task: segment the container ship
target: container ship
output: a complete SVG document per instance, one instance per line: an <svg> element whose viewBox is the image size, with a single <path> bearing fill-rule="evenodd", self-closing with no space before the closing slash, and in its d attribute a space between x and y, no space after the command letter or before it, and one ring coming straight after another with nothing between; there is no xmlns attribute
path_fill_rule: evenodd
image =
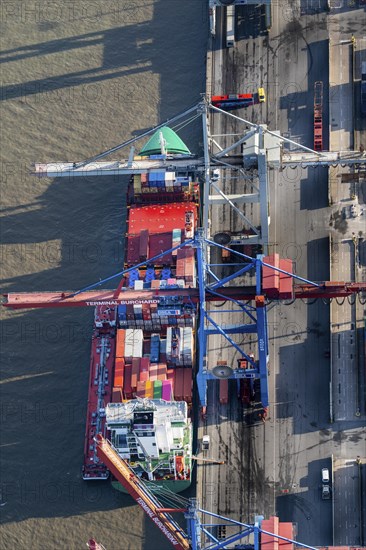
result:
<svg viewBox="0 0 366 550"><path fill-rule="evenodd" d="M191 419L192 393L195 363L195 306L179 297L179 288L196 287L195 254L190 242L194 235L199 215L199 185L194 178L194 173L154 170L147 173L132 175L128 188L128 207L124 262L124 274L119 290L136 289L136 299L120 305L98 305L95 310L92 343L83 471L83 480L105 480L109 475L107 467L98 459L94 437L101 432L139 477L175 492L183 491L190 485L192 468L192 428ZM136 159L192 156L180 138L168 126L153 134ZM145 289L177 289L176 293L147 300L138 298L138 291ZM117 490L126 491L115 479L111 483Z"/></svg>

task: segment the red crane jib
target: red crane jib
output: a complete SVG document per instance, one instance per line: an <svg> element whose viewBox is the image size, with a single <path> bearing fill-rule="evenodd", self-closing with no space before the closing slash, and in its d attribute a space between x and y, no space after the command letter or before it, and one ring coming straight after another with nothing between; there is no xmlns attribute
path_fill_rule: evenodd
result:
<svg viewBox="0 0 366 550"><path fill-rule="evenodd" d="M179 528L166 514L161 506L158 507L154 501L150 496L142 481L132 472L128 465L116 452L102 435L98 434L96 438L97 452L98 456L116 478L126 489L129 493L165 536L176 550L190 550L191 546L182 529Z"/></svg>
<svg viewBox="0 0 366 550"><path fill-rule="evenodd" d="M222 302L222 298L241 300L255 300L257 307L265 306L265 299L278 300L284 300L300 298L306 299L344 297L366 291L366 283L340 282L321 282L316 286L309 283L296 283L296 278L292 277L293 269L293 261L288 259L280 259L279 254L273 254L264 258L264 264L262 268L262 282L261 293L257 295L255 286L220 287L213 294L208 287L205 292L205 300ZM158 303L161 296L178 296L185 303L199 303L199 288L159 289L137 290L119 288L115 290L90 290L77 293L71 291L67 292L49 292L15 293L4 294L6 300L3 305L14 309L27 308L90 306L94 307L98 305L116 306L122 304L141 304Z"/></svg>

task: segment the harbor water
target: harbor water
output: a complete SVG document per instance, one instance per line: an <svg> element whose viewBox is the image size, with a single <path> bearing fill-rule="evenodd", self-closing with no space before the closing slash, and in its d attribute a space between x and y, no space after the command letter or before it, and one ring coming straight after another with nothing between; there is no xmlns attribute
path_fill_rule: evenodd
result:
<svg viewBox="0 0 366 550"><path fill-rule="evenodd" d="M79 289L123 268L126 179L119 177L61 179L38 179L30 175L32 162L79 161L112 147L196 103L205 89L205 64L208 33L207 0L133 0L29 1L15 0L1 4L1 142L1 268L2 292L71 289ZM83 482L81 477L93 310L84 308L10 311L1 307L0 456L1 461L0 496L0 546L2 550L82 549L89 538L94 538L110 550L162 550L170 546L130 497L112 489L108 482ZM200 146L198 127L187 127L180 135L193 152ZM129 151L123 151L112 158L125 158Z"/></svg>

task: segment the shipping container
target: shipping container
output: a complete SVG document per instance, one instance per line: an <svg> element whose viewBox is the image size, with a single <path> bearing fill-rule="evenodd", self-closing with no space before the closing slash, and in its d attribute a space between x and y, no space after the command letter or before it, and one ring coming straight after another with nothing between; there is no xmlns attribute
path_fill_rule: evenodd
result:
<svg viewBox="0 0 366 550"><path fill-rule="evenodd" d="M123 391L125 399L132 399L131 377L132 373L132 365L130 364L125 364L124 377Z"/></svg>
<svg viewBox="0 0 366 550"><path fill-rule="evenodd" d="M159 378L157 379L162 381L167 379L167 365L164 363L159 363L158 366L158 371L157 376Z"/></svg>
<svg viewBox="0 0 366 550"><path fill-rule="evenodd" d="M117 358L115 359L114 372L114 381L113 385L116 387L123 387L124 379L125 362L124 358Z"/></svg>
<svg viewBox="0 0 366 550"><path fill-rule="evenodd" d="M173 396L173 391L172 380L167 380L162 382L162 399L168 401L172 400Z"/></svg>
<svg viewBox="0 0 366 550"><path fill-rule="evenodd" d="M192 403L192 368L184 368L183 371L183 398L188 404Z"/></svg>
<svg viewBox="0 0 366 550"><path fill-rule="evenodd" d="M153 393L154 399L161 399L162 397L162 382L161 380L157 380L155 381L154 382L154 386Z"/></svg>
<svg viewBox="0 0 366 550"><path fill-rule="evenodd" d="M152 381L154 381L158 379L157 374L158 376L158 364L156 363L152 363L150 364L149 375L149 379Z"/></svg>
<svg viewBox="0 0 366 550"><path fill-rule="evenodd" d="M149 379L150 357L145 357L141 358L140 363L139 380L141 381L145 380L145 381Z"/></svg>
<svg viewBox="0 0 366 550"><path fill-rule="evenodd" d="M174 371L174 395L176 400L181 401L179 400L184 400L184 368L176 368Z"/></svg>
<svg viewBox="0 0 366 550"><path fill-rule="evenodd" d="M137 383L139 379L139 377L140 363L141 359L135 357L133 358L132 358L131 379L131 386L132 392L135 392L137 388Z"/></svg>
<svg viewBox="0 0 366 550"><path fill-rule="evenodd" d="M149 380L145 382L145 394L146 398L153 399L153 382Z"/></svg>
<svg viewBox="0 0 366 550"><path fill-rule="evenodd" d="M120 387L113 387L112 392L112 403L121 403L122 401L122 388Z"/></svg>
<svg viewBox="0 0 366 550"><path fill-rule="evenodd" d="M116 339L116 357L121 358L125 356L125 332L127 332L123 329L119 329L117 330Z"/></svg>
<svg viewBox="0 0 366 550"><path fill-rule="evenodd" d="M145 396L146 388L146 382L144 381L138 381L137 386L136 396L142 398L146 397Z"/></svg>

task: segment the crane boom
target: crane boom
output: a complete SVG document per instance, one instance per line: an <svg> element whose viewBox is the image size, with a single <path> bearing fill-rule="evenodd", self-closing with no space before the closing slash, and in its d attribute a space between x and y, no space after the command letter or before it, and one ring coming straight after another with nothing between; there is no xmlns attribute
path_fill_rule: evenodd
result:
<svg viewBox="0 0 366 550"><path fill-rule="evenodd" d="M162 509L147 492L143 483L132 471L127 464L112 447L108 441L100 434L95 437L98 456L144 511L152 520L170 542L176 550L190 550L191 546L184 532Z"/></svg>
<svg viewBox="0 0 366 550"><path fill-rule="evenodd" d="M6 300L2 305L13 309L24 309L58 307L93 306L104 305L115 306L123 304L157 303L162 296L178 296L185 302L197 303L199 299L198 289L188 288L189 289L161 290L157 289L137 291L133 290L123 290L116 296L115 290L92 290L78 293L70 291L58 292L9 293L3 295ZM350 296L361 292L366 292L366 283L344 282L321 282L318 287L304 284L294 286L292 295L283 295L275 289L267 289L261 293L266 299L306 299L344 297ZM254 300L256 296L255 287L233 287L220 287L221 298L215 294L211 294L209 288L206 289L205 301L222 301L222 299L247 300Z"/></svg>

